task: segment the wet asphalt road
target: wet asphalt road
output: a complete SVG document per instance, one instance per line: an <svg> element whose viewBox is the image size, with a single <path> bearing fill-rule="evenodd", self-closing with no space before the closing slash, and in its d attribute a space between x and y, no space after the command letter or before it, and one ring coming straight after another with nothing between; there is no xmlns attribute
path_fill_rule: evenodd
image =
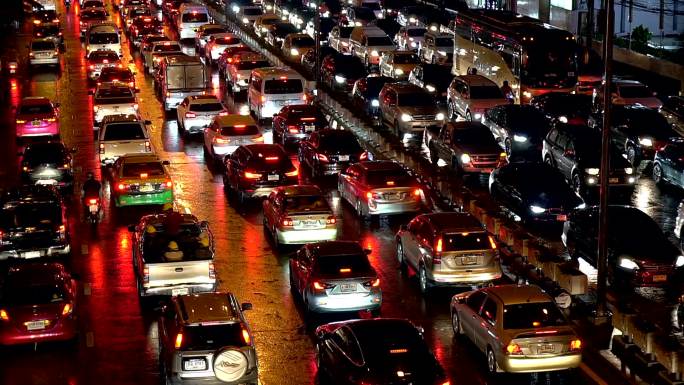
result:
<svg viewBox="0 0 684 385"><path fill-rule="evenodd" d="M260 203L239 207L225 196L219 171L204 161L201 142L196 138L185 141L179 134L174 117L166 117L154 94L151 78L143 76L141 61L125 46L125 59L136 64L142 116L151 121L152 146L163 159L170 161L177 205L210 222L216 241L218 274L221 289L234 292L239 300L253 302L254 309L246 314L254 332L260 363L260 379L266 385L314 383L315 366L311 331L321 322L368 315L352 314L307 322L297 301L293 300L288 283L288 257L295 249L274 252L269 236L262 230ZM0 384L153 384L158 382L156 312L151 308L142 308L138 301L130 255L131 239L126 227L154 208L105 209L105 218L95 231L81 221L80 205L71 203L70 226L73 253L68 262L80 278L79 339L75 344L49 344L0 350ZM380 276L384 300L382 316L408 318L425 328L427 341L450 376L453 385L492 384L485 376L484 358L468 341L452 339L448 303L455 290L435 291L426 300L421 296L414 279L401 275L395 256L394 234L407 217L368 223L360 222L334 191L335 182L333 178L322 183L336 212L341 239L358 240L372 251L370 259ZM92 102L87 93L84 52L78 37L78 20L72 7L71 13L62 16L66 45L60 72L49 69L22 73L15 79L8 80L6 98L0 107L0 161L3 165L0 175L2 188L16 184L17 162L13 118L10 106L16 106L21 96L42 95L61 103L61 133L67 145L78 149L75 158L76 180L82 181L87 170L99 171L91 126ZM673 226L676 207L683 194L675 191L662 192L644 177L633 198L634 203L655 217L666 228ZM581 371L574 376L514 376L496 382L508 384L571 383L592 384L585 372ZM29 29L24 28L18 37L1 39L7 48L18 48L20 60L24 63ZM225 94L214 76L215 92L223 98ZM225 95L227 104L237 107L240 103ZM105 181L105 198L109 196L109 185ZM307 182L307 173L301 173L302 182ZM119 15L111 11L115 21Z"/></svg>

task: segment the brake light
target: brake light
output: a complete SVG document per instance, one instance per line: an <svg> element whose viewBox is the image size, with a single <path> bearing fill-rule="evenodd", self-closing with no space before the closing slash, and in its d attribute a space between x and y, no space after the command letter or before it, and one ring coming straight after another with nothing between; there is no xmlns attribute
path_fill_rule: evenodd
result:
<svg viewBox="0 0 684 385"><path fill-rule="evenodd" d="M103 59L103 63L106 64L110 63L109 62L109 60L107 59Z"/></svg>
<svg viewBox="0 0 684 385"><path fill-rule="evenodd" d="M221 111L220 113L219 111L219 116L227 116L228 114L228 112L226 111Z"/></svg>
<svg viewBox="0 0 684 385"><path fill-rule="evenodd" d="M123 191L127 189L128 186L126 184L120 183L117 185L117 189L120 191Z"/></svg>
<svg viewBox="0 0 684 385"><path fill-rule="evenodd" d="M89 199L89 201L88 201L90 205L94 205L97 204L97 199Z"/></svg>
<svg viewBox="0 0 684 385"><path fill-rule="evenodd" d="M264 137L262 135L258 135L260 136L257 136L253 138L252 137L252 141L257 142L262 142L264 141Z"/></svg>
<svg viewBox="0 0 684 385"><path fill-rule="evenodd" d="M380 280L381 279L377 278L376 279L372 281L371 286L374 287L379 287L380 285Z"/></svg>
<svg viewBox="0 0 684 385"><path fill-rule="evenodd" d="M141 173L140 176L141 179L146 179L148 177L148 173Z"/></svg>
<svg viewBox="0 0 684 385"><path fill-rule="evenodd" d="M62 316L66 316L72 313L73 309L72 305L70 303L66 303L63 308L62 312Z"/></svg>
<svg viewBox="0 0 684 385"><path fill-rule="evenodd" d="M173 182L171 180L167 180L165 183L166 188L170 188L173 187Z"/></svg>
<svg viewBox="0 0 684 385"><path fill-rule="evenodd" d="M136 82L132 81L128 83L131 88L135 87L135 83Z"/></svg>
<svg viewBox="0 0 684 385"><path fill-rule="evenodd" d="M16 124L25 124L26 122L25 120L21 119L17 119L16 122Z"/></svg>
<svg viewBox="0 0 684 385"><path fill-rule="evenodd" d="M138 103L134 103L136 104L133 104L133 108L136 110L138 110L139 106Z"/></svg>
<svg viewBox="0 0 684 385"><path fill-rule="evenodd" d="M176 336L175 341L175 348L177 349L181 347L182 345L183 339L183 335L182 333L178 333Z"/></svg>
<svg viewBox="0 0 684 385"><path fill-rule="evenodd" d="M372 199L373 195L372 192L367 192L366 195L367 200L368 200Z"/></svg>
<svg viewBox="0 0 684 385"><path fill-rule="evenodd" d="M196 116L197 115L193 112L186 112L185 115L186 118L195 118Z"/></svg>
<svg viewBox="0 0 684 385"><path fill-rule="evenodd" d="M218 137L214 137L213 139L213 143L218 144L226 144L230 143L230 139L225 139Z"/></svg>
<svg viewBox="0 0 684 385"><path fill-rule="evenodd" d="M318 153L317 156L318 160L321 162L329 162L329 160L327 156L323 154Z"/></svg>
<svg viewBox="0 0 684 385"><path fill-rule="evenodd" d="M209 278L212 279L216 279L216 272L214 262L210 262L209 265Z"/></svg>
<svg viewBox="0 0 684 385"><path fill-rule="evenodd" d="M325 286L323 284L318 281L314 281L312 285L315 290L325 290Z"/></svg>
<svg viewBox="0 0 684 385"><path fill-rule="evenodd" d="M581 340L577 339L576 340L572 340L570 343L570 350L573 351L577 351L581 349L582 344Z"/></svg>
<svg viewBox="0 0 684 385"><path fill-rule="evenodd" d="M488 237L490 244L490 245L492 249L497 249L497 246L495 241L491 235L489 236Z"/></svg>
<svg viewBox="0 0 684 385"><path fill-rule="evenodd" d="M509 343L506 348L506 352L510 355L518 355L522 354L522 350L520 346L519 345L514 343Z"/></svg>
<svg viewBox="0 0 684 385"><path fill-rule="evenodd" d="M287 76L280 76L280 80L287 80L288 79Z"/></svg>
<svg viewBox="0 0 684 385"><path fill-rule="evenodd" d="M149 267L144 267L143 272L143 282L145 283L149 283L150 278L149 273Z"/></svg>
<svg viewBox="0 0 684 385"><path fill-rule="evenodd" d="M242 329L242 336L245 343L246 344L250 344L251 342L251 338L248 331L246 329Z"/></svg>
<svg viewBox="0 0 684 385"><path fill-rule="evenodd" d="M104 154L105 152L105 145L102 143L100 143L99 146L99 152L100 154Z"/></svg>
<svg viewBox="0 0 684 385"><path fill-rule="evenodd" d="M90 65L89 68L90 70L91 68L91 70L95 68L95 66L94 65Z"/></svg>
<svg viewBox="0 0 684 385"><path fill-rule="evenodd" d="M0 309L0 320L7 321L9 321L9 317L7 311L4 309Z"/></svg>
<svg viewBox="0 0 684 385"><path fill-rule="evenodd" d="M148 149L152 146L151 145L149 141L145 141L145 144L144 144L147 149Z"/></svg>
<svg viewBox="0 0 684 385"><path fill-rule="evenodd" d="M343 273L349 273L351 272L351 268L342 268L338 270L340 271L338 272Z"/></svg>
<svg viewBox="0 0 684 385"><path fill-rule="evenodd" d="M307 95L305 94L303 95L302 96L302 100L306 102L307 100Z"/></svg>
<svg viewBox="0 0 684 385"><path fill-rule="evenodd" d="M266 97L262 95L260 100L261 100L262 103L265 103L266 101Z"/></svg>
<svg viewBox="0 0 684 385"><path fill-rule="evenodd" d="M336 222L336 217L334 216L329 216L326 220L326 224L335 224Z"/></svg>
<svg viewBox="0 0 684 385"><path fill-rule="evenodd" d="M287 217L289 218L284 218L282 221L282 226L285 227L291 227L295 224L294 223L292 219L292 218Z"/></svg>
<svg viewBox="0 0 684 385"><path fill-rule="evenodd" d="M285 175L288 177L294 177L298 176L298 169L295 168L293 171L285 172Z"/></svg>
<svg viewBox="0 0 684 385"><path fill-rule="evenodd" d="M436 252L439 253L443 252L443 240L441 237L437 239L435 249Z"/></svg>
<svg viewBox="0 0 684 385"><path fill-rule="evenodd" d="M360 161L363 161L368 159L368 151L367 153L366 151L362 153L359 158Z"/></svg>
<svg viewBox="0 0 684 385"><path fill-rule="evenodd" d="M304 117L299 119L302 121L314 121L317 119L314 117Z"/></svg>
<svg viewBox="0 0 684 385"><path fill-rule="evenodd" d="M266 159L264 160L269 161L275 161L279 160L279 157L275 156L269 156L264 158Z"/></svg>
<svg viewBox="0 0 684 385"><path fill-rule="evenodd" d="M416 197L420 197L422 193L422 190L420 189L416 189L413 191L413 195Z"/></svg>
<svg viewBox="0 0 684 385"><path fill-rule="evenodd" d="M257 179L261 178L262 175L258 173L254 173L249 171L245 171L244 173L244 177L248 179Z"/></svg>
<svg viewBox="0 0 684 385"><path fill-rule="evenodd" d="M293 134L299 133L299 128L297 126L293 125L288 125L288 131Z"/></svg>

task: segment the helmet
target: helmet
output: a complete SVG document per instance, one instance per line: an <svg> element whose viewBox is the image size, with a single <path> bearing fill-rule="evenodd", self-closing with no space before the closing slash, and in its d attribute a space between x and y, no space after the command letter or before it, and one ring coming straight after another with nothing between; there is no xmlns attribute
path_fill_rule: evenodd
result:
<svg viewBox="0 0 684 385"><path fill-rule="evenodd" d="M86 176L88 180L93 180L94 178L94 173L92 171L88 171L90 172L87 172Z"/></svg>
<svg viewBox="0 0 684 385"><path fill-rule="evenodd" d="M152 225L148 225L145 230L147 234L151 234L156 233L156 228Z"/></svg>
<svg viewBox="0 0 684 385"><path fill-rule="evenodd" d="M169 250L174 251L178 251L179 249L178 244L174 241L170 241L167 246Z"/></svg>
<svg viewBox="0 0 684 385"><path fill-rule="evenodd" d="M165 203L162 210L165 211L172 211L173 209L173 204L171 203Z"/></svg>

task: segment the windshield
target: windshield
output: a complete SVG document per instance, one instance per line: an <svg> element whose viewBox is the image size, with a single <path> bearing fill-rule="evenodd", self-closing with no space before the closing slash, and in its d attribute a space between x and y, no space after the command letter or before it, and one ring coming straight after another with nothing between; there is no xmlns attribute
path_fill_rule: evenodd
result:
<svg viewBox="0 0 684 385"><path fill-rule="evenodd" d="M270 65L271 64L264 60L258 60L256 61L241 61L236 64L237 71L238 70L250 70L258 68L266 67Z"/></svg>
<svg viewBox="0 0 684 385"><path fill-rule="evenodd" d="M104 62L106 59L109 63L113 63L119 61L119 57L118 56L115 52L109 51L95 51L90 54L88 59L91 61L96 62Z"/></svg>
<svg viewBox="0 0 684 385"><path fill-rule="evenodd" d="M38 105L25 105L20 108L19 114L24 115L35 115L52 114L54 109L48 104L40 104Z"/></svg>
<svg viewBox="0 0 684 385"><path fill-rule="evenodd" d="M411 37L423 37L427 30L423 28L409 28L411 29L407 29L407 35Z"/></svg>
<svg viewBox="0 0 684 385"><path fill-rule="evenodd" d="M432 106L436 106L436 103L433 99L431 95L425 93L419 92L413 93L405 93L399 94L398 101L398 106L420 107Z"/></svg>
<svg viewBox="0 0 684 385"><path fill-rule="evenodd" d="M319 142L319 150L326 152L339 151L351 154L359 153L363 150L355 137L354 137L352 133L346 132L343 134L339 134L321 135Z"/></svg>
<svg viewBox="0 0 684 385"><path fill-rule="evenodd" d="M319 195L298 195L296 196L287 196L285 199L283 204L288 213L302 212L329 212L330 208L324 197Z"/></svg>
<svg viewBox="0 0 684 385"><path fill-rule="evenodd" d="M362 3L363 8L364 7L374 11L378 11L381 10L381 6L380 3L376 2L366 2Z"/></svg>
<svg viewBox="0 0 684 385"><path fill-rule="evenodd" d="M486 250L492 249L492 245L489 240L487 233L483 232L476 232L472 233L457 233L445 234L442 236L443 246L442 250L447 252L452 251Z"/></svg>
<svg viewBox="0 0 684 385"><path fill-rule="evenodd" d="M305 37L301 37L293 38L292 41L292 45L295 47L310 47L315 45L315 42L311 37L307 36Z"/></svg>
<svg viewBox="0 0 684 385"><path fill-rule="evenodd" d="M361 7L356 7L354 10L355 19L362 20L372 20L376 19L374 12L370 9Z"/></svg>
<svg viewBox="0 0 684 385"><path fill-rule="evenodd" d="M449 38L435 38L435 44L437 47L452 48L453 48L453 40Z"/></svg>
<svg viewBox="0 0 684 385"><path fill-rule="evenodd" d="M61 287L57 285L31 285L26 282L8 282L3 291L2 301L4 304L17 306L26 305L38 305L63 302L65 298L65 294Z"/></svg>
<svg viewBox="0 0 684 385"><path fill-rule="evenodd" d="M242 10L242 13L247 16L255 16L262 15L263 13L263 11L261 9L257 8L246 8Z"/></svg>
<svg viewBox="0 0 684 385"><path fill-rule="evenodd" d="M526 329L548 327L559 326L568 324L566 320L553 302L543 302L539 303L527 303L504 306L504 312L503 325L504 329Z"/></svg>
<svg viewBox="0 0 684 385"><path fill-rule="evenodd" d="M39 165L48 164L60 165L66 161L63 153L61 149L53 148L47 148L43 146L38 146L35 148L31 147L27 149L24 155L23 161L29 165L30 167L34 167Z"/></svg>
<svg viewBox="0 0 684 385"><path fill-rule="evenodd" d="M156 44L153 49L154 52L174 52L181 51L181 47L176 43L169 44L163 43L165 44Z"/></svg>
<svg viewBox="0 0 684 385"><path fill-rule="evenodd" d="M35 28L35 32L43 35L44 36L49 36L58 35L59 33L59 27L56 25L52 25L50 26L40 26Z"/></svg>
<svg viewBox="0 0 684 385"><path fill-rule="evenodd" d="M339 38L349 38L353 29L353 27L340 27L339 30Z"/></svg>
<svg viewBox="0 0 684 385"><path fill-rule="evenodd" d="M195 103L190 105L190 111L197 112L210 112L221 111L223 110L223 106L221 103L217 102L215 103Z"/></svg>
<svg viewBox="0 0 684 385"><path fill-rule="evenodd" d="M165 174L163 166L160 162L141 162L137 163L124 163L123 169L122 173L124 177L138 178L142 174L147 174L148 177L157 176L161 176Z"/></svg>
<svg viewBox="0 0 684 385"><path fill-rule="evenodd" d="M50 41L34 41L31 46L32 50L36 51L55 50L56 48L54 42Z"/></svg>
<svg viewBox="0 0 684 385"><path fill-rule="evenodd" d="M501 90L495 86L475 86L470 88L470 99L503 99L504 97Z"/></svg>
<svg viewBox="0 0 684 385"><path fill-rule="evenodd" d="M143 128L140 123L117 123L115 124L110 124L106 126L103 139L105 141L112 141L135 140L145 139L145 136Z"/></svg>
<svg viewBox="0 0 684 385"><path fill-rule="evenodd" d="M89 11L84 11L81 15L80 17L82 21L93 20L101 19L103 20L107 18L106 14L104 10L91 10Z"/></svg>
<svg viewBox="0 0 684 385"><path fill-rule="evenodd" d="M413 368L424 363L431 356L424 342L413 326L407 323L398 324L393 322L379 327L364 327L355 328L354 332L361 343L363 347L363 356L367 359L370 366L381 368Z"/></svg>
<svg viewBox="0 0 684 385"><path fill-rule="evenodd" d="M528 47L523 57L522 78L523 83L532 87L549 88L569 87L575 84L577 73L576 74L577 67L575 58L576 46L576 42L571 41L550 38L537 42L537 44Z"/></svg>
<svg viewBox="0 0 684 385"><path fill-rule="evenodd" d="M59 205L55 203L25 203L10 207L6 206L2 212L2 228L8 230L21 230L27 227L35 227L43 229L55 229L55 226L62 225L61 214L61 209Z"/></svg>
<svg viewBox="0 0 684 385"><path fill-rule="evenodd" d="M264 84L264 94L286 94L299 93L303 92L303 87L301 79L276 79L272 80L266 80Z"/></svg>
<svg viewBox="0 0 684 385"><path fill-rule="evenodd" d="M414 184L414 180L405 171L393 169L395 170L375 170L369 171L366 175L366 184L370 186L379 187L387 187L388 185L395 186L409 186Z"/></svg>
<svg viewBox="0 0 684 385"><path fill-rule="evenodd" d="M620 96L624 98L644 98L653 97L653 93L647 87L639 85L632 85L628 86L619 86L619 92Z"/></svg>
<svg viewBox="0 0 684 385"><path fill-rule="evenodd" d="M493 143L497 143L496 142L491 132L484 126L481 126L477 128L465 129L453 129L453 140L455 143L466 144L470 144L485 145Z"/></svg>
<svg viewBox="0 0 684 385"><path fill-rule="evenodd" d="M119 38L118 34L114 33L92 33L89 37L89 44L115 44L119 42Z"/></svg>
<svg viewBox="0 0 684 385"><path fill-rule="evenodd" d="M372 273L372 268L365 254L355 254L353 255L342 255L319 257L316 261L316 269L320 275L326 275L339 276L340 274L357 273Z"/></svg>
<svg viewBox="0 0 684 385"><path fill-rule="evenodd" d="M389 37L385 36L381 36L379 37L368 37L367 40L367 45L368 47L379 46L393 46L393 42L392 41Z"/></svg>
<svg viewBox="0 0 684 385"><path fill-rule="evenodd" d="M187 23L207 23L208 21L208 15L205 13L198 13L193 12L191 13L186 13L182 15L182 22Z"/></svg>
<svg viewBox="0 0 684 385"><path fill-rule="evenodd" d="M412 54L395 54L394 57L394 63L397 64L417 64L420 62L418 57L416 54L410 53Z"/></svg>
<svg viewBox="0 0 684 385"><path fill-rule="evenodd" d="M255 125L238 125L234 126L229 126L221 127L221 136L236 136L255 135L259 135L259 128Z"/></svg>
<svg viewBox="0 0 684 385"><path fill-rule="evenodd" d="M238 323L229 323L227 324L209 325L193 326L185 327L183 331L183 339L182 350L213 350L227 346L243 347L248 345L242 335L243 327Z"/></svg>

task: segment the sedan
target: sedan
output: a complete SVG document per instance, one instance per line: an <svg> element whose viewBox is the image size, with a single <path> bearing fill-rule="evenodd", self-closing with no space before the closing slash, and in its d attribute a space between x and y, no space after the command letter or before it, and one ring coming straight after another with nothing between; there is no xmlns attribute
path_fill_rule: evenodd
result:
<svg viewBox="0 0 684 385"><path fill-rule="evenodd" d="M184 135L203 132L205 128L209 125L216 116L226 116L228 113L226 106L213 95L197 95L186 97L177 107L178 124Z"/></svg>
<svg viewBox="0 0 684 385"><path fill-rule="evenodd" d="M43 65L53 65L59 67L60 65L60 56L59 45L51 38L34 38L29 45L29 55L28 62L31 67Z"/></svg>
<svg viewBox="0 0 684 385"><path fill-rule="evenodd" d="M241 40L233 33L220 33L211 35L207 43L204 48L206 63L215 65L221 54L226 48L238 46L242 44Z"/></svg>
<svg viewBox="0 0 684 385"><path fill-rule="evenodd" d="M285 57L297 63L301 62L301 57L310 51L315 50L315 40L309 35L301 33L291 33L286 36L282 44L281 49Z"/></svg>
<svg viewBox="0 0 684 385"><path fill-rule="evenodd" d="M131 90L137 91L135 77L133 73L130 68L108 67L104 67L101 72L96 84L98 86L105 83L123 83L128 85Z"/></svg>
<svg viewBox="0 0 684 385"><path fill-rule="evenodd" d="M380 73L381 75L394 78L398 80L404 80L408 78L409 74L421 61L414 51L391 51L389 52L383 52L380 57L379 66Z"/></svg>
<svg viewBox="0 0 684 385"><path fill-rule="evenodd" d="M500 285L454 295L451 301L451 309L452 327L455 337L465 336L481 351L485 354L487 370L491 376L498 372L515 373L530 373L565 370L577 368L582 362L582 343L552 298L539 287L530 285Z"/></svg>
<svg viewBox="0 0 684 385"><path fill-rule="evenodd" d="M550 121L570 124L583 125L587 125L591 114L592 105L591 96L582 94L571 94L551 92L533 98L530 103L544 113Z"/></svg>
<svg viewBox="0 0 684 385"><path fill-rule="evenodd" d="M311 133L328 127L328 121L317 106L305 104L297 104L285 106L273 117L272 123L273 127L274 142L280 142L284 147L289 143L302 141L308 139Z"/></svg>
<svg viewBox="0 0 684 385"><path fill-rule="evenodd" d="M423 142L427 143L432 163L439 166L441 161L452 169L458 174L467 173L489 173L496 168L507 163L506 153L502 151L492 134L485 126L478 122L456 122L443 125L437 136ZM430 130L425 130L426 138Z"/></svg>
<svg viewBox="0 0 684 385"><path fill-rule="evenodd" d="M59 104L51 102L48 98L42 97L24 97L21 101L16 110L16 115L15 119L16 125L16 134L17 138L37 136L58 136L60 131L58 111Z"/></svg>
<svg viewBox="0 0 684 385"><path fill-rule="evenodd" d="M113 186L112 199L116 207L136 205L163 205L174 201L173 183L169 174L164 166L168 165L169 161L161 161L155 154L127 154L120 157L114 162L111 186Z"/></svg>
<svg viewBox="0 0 684 385"><path fill-rule="evenodd" d="M300 142L299 152L298 156L300 164L304 165L311 170L312 178L316 178L323 175L336 174L345 169L351 164L361 161L368 160L368 154L361 146L353 133L345 130L325 129L312 133L308 139Z"/></svg>
<svg viewBox="0 0 684 385"><path fill-rule="evenodd" d="M276 245L289 244L301 244L319 241L334 240L337 236L336 219L320 188L313 185L295 185L275 188L263 203L264 223L265 229L271 232Z"/></svg>
<svg viewBox="0 0 684 385"><path fill-rule="evenodd" d="M321 82L325 82L332 90L350 91L353 86L355 81L366 76L366 69L361 60L357 57L337 53L339 54L330 55L324 58L321 63L320 74Z"/></svg>
<svg viewBox="0 0 684 385"><path fill-rule="evenodd" d="M684 139L680 138L674 138L655 153L652 175L656 184L670 184L684 189Z"/></svg>
<svg viewBox="0 0 684 385"><path fill-rule="evenodd" d="M118 68L122 69L123 65L117 53L111 50L98 50L94 51L91 51L86 60L88 78L93 81L97 80L104 68Z"/></svg>
<svg viewBox="0 0 684 385"><path fill-rule="evenodd" d="M489 190L492 197L513 213L516 219L525 222L561 223L566 221L571 210L585 206L581 197L577 195L565 179L562 173L547 164L523 163L513 163L494 170L489 176Z"/></svg>
<svg viewBox="0 0 684 385"><path fill-rule="evenodd" d="M550 129L550 123L544 114L535 108L529 105L520 105L506 104L491 108L485 112L481 122L488 127L501 146L510 157L523 157L536 160L540 158L542 146L542 141Z"/></svg>
<svg viewBox="0 0 684 385"><path fill-rule="evenodd" d="M5 278L0 299L0 345L33 344L38 342L71 340L77 337L77 323L74 313L77 303L77 297L78 291L76 282L61 263L50 262L48 263L28 263L10 267Z"/></svg>
<svg viewBox="0 0 684 385"><path fill-rule="evenodd" d="M405 319L375 319L342 321L321 325L316 330L316 349L317 375L321 383L330 383L334 379L336 384L354 385L375 384L449 385L450 381L446 377L443 369L423 339L422 330Z"/></svg>
<svg viewBox="0 0 684 385"><path fill-rule="evenodd" d="M22 182L26 184L55 185L67 192L73 188L73 167L71 154L74 150L69 151L61 141L50 141L48 142L37 142L29 144L23 152L21 162L21 176Z"/></svg>
<svg viewBox="0 0 684 385"><path fill-rule="evenodd" d="M234 114L216 116L204 131L204 148L205 154L215 161L219 162L227 156L231 154L241 145L263 143L264 138L259 129L255 120L250 116Z"/></svg>

